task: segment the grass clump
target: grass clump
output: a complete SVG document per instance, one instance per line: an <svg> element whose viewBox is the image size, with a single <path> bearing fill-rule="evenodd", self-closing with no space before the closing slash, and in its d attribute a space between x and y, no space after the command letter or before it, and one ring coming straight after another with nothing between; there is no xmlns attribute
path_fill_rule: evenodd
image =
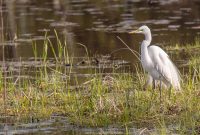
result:
<svg viewBox="0 0 200 135"><path fill-rule="evenodd" d="M73 66L66 50L67 46L63 47L60 40L57 38L60 48L58 49L59 53L58 57L56 52L53 53L56 60L54 68L48 66L47 51L46 47L53 49L52 44L46 35L45 49L42 56L45 58L40 61L44 65L36 69L36 79L19 78L8 78L6 88L7 92L6 105L6 115L10 116L14 116L24 120L35 119L39 120L48 118L53 115L60 115L65 116L69 119L71 123L82 126L103 127L111 125L127 129L132 126L140 128L154 129L152 134L168 134L171 132L175 132L181 134L198 134L200 125L200 106L198 105L200 101L200 66L196 64L188 67L189 68L188 72L183 75L182 91L178 92L174 90L171 91L163 89L161 103L160 100L159 89L153 90L149 88L145 91L142 89L145 82L145 77L139 69L134 73L122 71L121 73L117 73L113 68L113 74L103 74L98 71L93 76L89 78L83 83L79 84L78 81L74 84L81 86L74 89L71 88L72 75ZM3 88L3 74L1 70L0 83L1 93ZM1 94L0 102L1 114L3 114L3 99ZM68 67L63 67L62 62L64 60L72 65ZM36 56L35 61L38 59ZM76 76L73 80L76 80Z"/></svg>
<svg viewBox="0 0 200 135"><path fill-rule="evenodd" d="M195 77L189 75L184 81L183 90L180 92L173 91L169 97L169 90L163 90L162 95L162 102L160 103L159 93L158 89L154 91L150 89L143 91L139 83L138 77L133 74L105 75L107 76L96 74L92 79L83 84L85 86L76 90L69 90L65 84L63 79L56 75L56 79L51 75L45 80L34 82L24 82L24 84L19 87L15 87L10 83L7 88L11 90L7 96L8 115L12 115L23 118L29 118L42 119L50 117L52 115L61 115L67 116L70 121L76 125L85 126L99 127L112 125L122 127L128 126L129 127L133 126L139 128L147 127L149 129L157 127L157 129L164 129L168 131L168 126L172 126L175 125L176 129L172 129L179 133L196 133L196 130L200 124L200 107L198 104L200 101L200 90L197 81L200 77L197 73ZM141 74L138 75L144 80L144 76ZM158 132L163 132L163 130L159 130ZM193 79L195 83L191 82ZM142 84L145 82L139 82Z"/></svg>

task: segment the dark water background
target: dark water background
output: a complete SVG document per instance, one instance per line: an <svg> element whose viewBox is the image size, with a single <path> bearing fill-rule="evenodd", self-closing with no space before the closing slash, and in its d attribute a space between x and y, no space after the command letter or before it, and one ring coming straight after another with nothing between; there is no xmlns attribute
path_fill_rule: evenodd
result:
<svg viewBox="0 0 200 135"><path fill-rule="evenodd" d="M198 0L152 0L152 4L148 4L147 0L5 0L2 8L3 10L3 21L4 43L0 43L6 46L6 58L17 58L24 57L28 58L33 57L32 43L36 41L38 48L38 53L42 52L43 41L45 33L44 31L49 31L48 35L53 41L55 38L54 29L59 33L59 37L67 40L68 45L68 49L72 57L81 57L86 55L84 48L75 43L81 43L87 46L90 56L93 56L97 54L110 54L111 52L124 46L115 36L119 36L132 48L137 51L139 51L139 45L143 38L143 35L130 35L126 32L135 29L144 24L150 27L152 31L153 40L152 43L155 43L161 46L166 46L168 45L175 46L175 43L179 43L183 45L194 42L195 37L199 36L200 32L200 1ZM126 51L120 51L114 55L116 55L128 61L134 62L135 57ZM49 57L53 56L52 52L49 52ZM54 44L55 49L58 47Z"/></svg>

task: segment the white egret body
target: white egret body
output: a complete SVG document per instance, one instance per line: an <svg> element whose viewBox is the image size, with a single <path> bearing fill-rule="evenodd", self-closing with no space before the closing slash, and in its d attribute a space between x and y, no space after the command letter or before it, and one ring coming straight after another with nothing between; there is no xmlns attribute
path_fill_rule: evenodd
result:
<svg viewBox="0 0 200 135"><path fill-rule="evenodd" d="M141 26L138 30L130 32L131 33L140 33L144 34L145 38L146 39L142 41L141 48L141 60L142 66L145 71L147 71L150 76L148 83L152 82L152 77L154 81L155 80L159 80L159 81L164 83L165 85L169 87L173 87L174 89L179 90L181 89L180 84L180 80L181 80L179 72L177 68L170 59L168 55L159 47L154 45L150 45L152 38L150 29L146 26Z"/></svg>

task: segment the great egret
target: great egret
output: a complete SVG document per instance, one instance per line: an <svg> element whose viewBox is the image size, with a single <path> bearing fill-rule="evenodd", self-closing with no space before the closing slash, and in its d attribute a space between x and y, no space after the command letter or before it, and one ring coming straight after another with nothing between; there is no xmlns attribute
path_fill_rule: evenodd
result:
<svg viewBox="0 0 200 135"><path fill-rule="evenodd" d="M177 90L181 90L180 83L181 80L179 72L177 68L174 64L170 59L168 55L159 47L154 45L150 45L152 38L150 29L146 26L141 26L140 28L134 31L129 32L130 34L135 33L139 33L144 34L145 38L142 42L141 47L141 61L143 69L148 72L149 76L147 83L153 83L154 89L155 87L155 81L158 80L160 81L160 93L162 85L161 87L162 82L168 87L172 87Z"/></svg>

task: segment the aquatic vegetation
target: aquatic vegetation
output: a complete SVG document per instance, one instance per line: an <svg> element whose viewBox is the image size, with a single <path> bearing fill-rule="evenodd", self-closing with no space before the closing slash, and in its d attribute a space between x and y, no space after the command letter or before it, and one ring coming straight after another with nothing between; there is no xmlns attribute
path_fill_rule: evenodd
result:
<svg viewBox="0 0 200 135"><path fill-rule="evenodd" d="M186 50L190 49L188 50L197 49L200 47L200 37L196 37L193 43L188 43L184 45L179 44L181 43L176 43L174 47L174 45L172 46L169 45L164 47L168 50L179 50L188 49Z"/></svg>
<svg viewBox="0 0 200 135"><path fill-rule="evenodd" d="M134 127L148 129L142 132L149 132L152 134L167 134L171 133L186 134L199 134L200 118L200 106L198 105L200 101L200 65L195 63L188 67L188 72L184 73L183 76L182 91L178 92L174 90L163 90L162 95L162 100L160 103L159 89L152 90L150 87L146 91L142 89L145 82L145 77L139 65L134 66L135 72L122 68L117 68L113 67L111 73L104 73L104 68L98 68L99 63L95 63L96 65L95 72L85 80L80 82L73 72L78 65L74 66L73 59L68 56L67 45L62 43L57 36L57 43L59 48L57 53L53 48L51 42L46 33L44 44L44 47L42 56L37 56L37 47L33 44L33 48L35 56L34 61L39 62L41 66L34 65L30 70L35 72L35 76L28 78L19 75L25 71L20 71L18 76L13 77L14 71L8 69L6 85L7 94L6 103L6 115L2 93L0 100L1 114L9 116L15 116L22 122L31 120L38 121L48 118L53 115L66 116L72 124L80 126L97 127L114 126L127 129L127 135L130 127ZM48 49L54 52L54 60L53 62L47 59ZM4 87L3 79L4 80L3 70L1 70L0 82L1 94ZM88 62L92 59L88 57ZM49 63L54 64L51 67ZM72 87L72 81L75 87ZM68 62L68 66L64 65Z"/></svg>

